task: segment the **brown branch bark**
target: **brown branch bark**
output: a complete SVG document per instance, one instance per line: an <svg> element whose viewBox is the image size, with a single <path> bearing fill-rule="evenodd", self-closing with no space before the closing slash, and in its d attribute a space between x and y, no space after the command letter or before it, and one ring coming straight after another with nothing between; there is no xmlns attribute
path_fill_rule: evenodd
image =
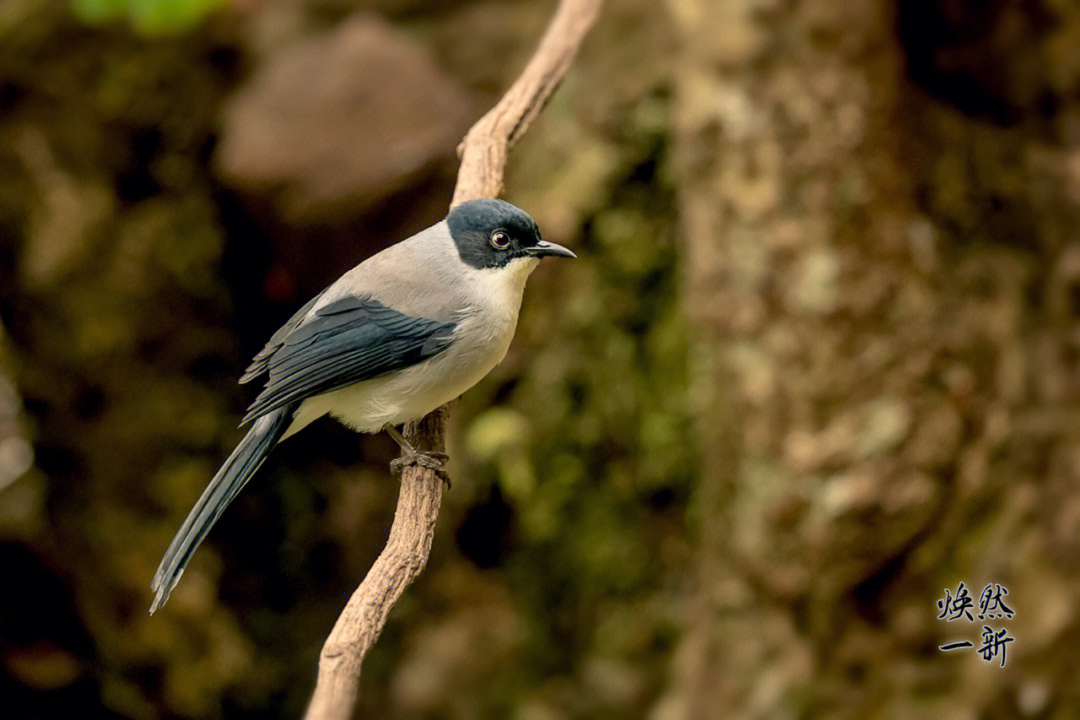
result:
<svg viewBox="0 0 1080 720"><path fill-rule="evenodd" d="M431 470L407 465L401 477L401 488L395 517L385 548L347 604L326 641L321 652L316 686L305 720L348 720L354 710L362 662L384 627L389 613L408 585L421 573L428 559L442 497L443 483ZM541 111L570 66L584 38L598 14L603 0L562 0L529 65L496 106L471 128L458 149L462 161L451 206L476 198L497 196L502 189L507 153ZM405 435L416 448L444 452L448 407L443 407L405 429Z"/></svg>

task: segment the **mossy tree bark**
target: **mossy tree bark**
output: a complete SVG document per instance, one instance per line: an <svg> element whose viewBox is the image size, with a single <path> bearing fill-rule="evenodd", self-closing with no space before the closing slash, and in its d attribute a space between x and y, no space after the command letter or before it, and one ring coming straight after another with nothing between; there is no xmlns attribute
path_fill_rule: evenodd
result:
<svg viewBox="0 0 1080 720"><path fill-rule="evenodd" d="M913 3L721 3L687 0L671 4L685 41L677 82L676 136L688 279L687 308L707 336L700 422L704 463L699 578L682 650L679 696L692 717L952 716L985 713L1002 702L1039 712L1058 694L1075 694L1076 676L1047 675L1050 657L1077 656L1067 640L1080 587L1066 557L1080 539L1067 489L1076 485L1079 423L1060 421L1078 399L1076 308L1069 305L1078 285L1077 204L1075 94L1047 108L991 83L979 89L991 98L971 105L976 78L924 85L916 69L940 79L948 68L922 68L919 58L966 58L922 46L949 42ZM1011 673L936 649L959 631L977 641L982 625L959 628L937 620L936 600L962 580L975 596L988 581L1006 583L1019 611L1009 624ZM997 30L1035 19L1020 16L983 18L964 42L1007 67L1029 66L1042 36L1002 48Z"/></svg>

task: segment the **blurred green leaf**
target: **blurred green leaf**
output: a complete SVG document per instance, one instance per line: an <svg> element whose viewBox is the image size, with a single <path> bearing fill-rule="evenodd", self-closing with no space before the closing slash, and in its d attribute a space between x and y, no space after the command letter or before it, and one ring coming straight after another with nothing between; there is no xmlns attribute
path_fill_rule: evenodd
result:
<svg viewBox="0 0 1080 720"><path fill-rule="evenodd" d="M179 33L190 29L215 10L224 5L225 0L71 0L72 10L79 19L91 25L126 20L139 32L152 35L159 34Z"/></svg>

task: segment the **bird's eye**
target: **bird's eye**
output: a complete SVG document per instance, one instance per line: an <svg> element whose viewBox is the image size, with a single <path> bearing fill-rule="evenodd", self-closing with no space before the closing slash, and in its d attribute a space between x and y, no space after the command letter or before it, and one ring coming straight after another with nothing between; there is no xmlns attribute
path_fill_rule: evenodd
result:
<svg viewBox="0 0 1080 720"><path fill-rule="evenodd" d="M497 230L491 234L490 241L493 247L499 250L504 250L509 247L511 241L509 234L501 230Z"/></svg>

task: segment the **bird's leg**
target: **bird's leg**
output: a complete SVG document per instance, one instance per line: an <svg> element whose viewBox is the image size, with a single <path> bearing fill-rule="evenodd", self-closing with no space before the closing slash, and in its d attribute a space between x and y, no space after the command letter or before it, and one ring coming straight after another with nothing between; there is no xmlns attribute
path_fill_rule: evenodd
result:
<svg viewBox="0 0 1080 720"><path fill-rule="evenodd" d="M394 474L400 475L406 465L415 465L430 469L450 487L450 479L445 466L448 456L444 453L417 450L392 424L386 424L384 429L395 441L400 447L405 457L400 457L391 461L391 469Z"/></svg>

